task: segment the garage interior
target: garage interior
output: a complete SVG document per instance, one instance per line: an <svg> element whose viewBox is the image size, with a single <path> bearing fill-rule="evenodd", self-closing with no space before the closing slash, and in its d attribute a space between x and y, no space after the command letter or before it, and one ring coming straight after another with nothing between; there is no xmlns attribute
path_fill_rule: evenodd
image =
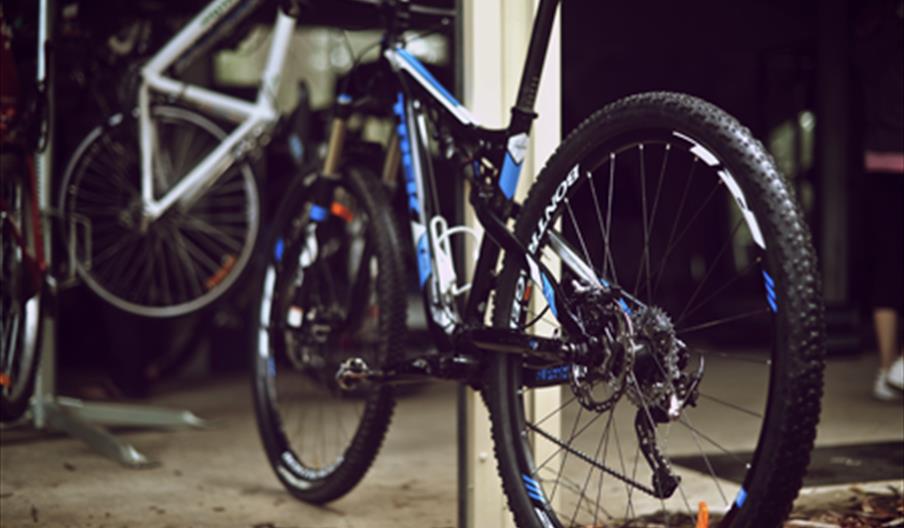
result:
<svg viewBox="0 0 904 528"><path fill-rule="evenodd" d="M127 314L103 302L74 279L61 286L45 329L52 337L43 344L53 366L41 365L38 401L22 421L0 428L0 526L132 527L231 526L266 528L513 526L498 477L483 404L477 392L446 381L403 385L386 441L365 479L347 497L320 507L297 501L282 487L269 466L256 429L248 371L249 313L253 292L240 286L203 312L170 319L150 319ZM901 400L877 401L870 394L878 362L868 301L869 267L862 192L860 98L857 58L865 7L851 0L764 2L740 6L709 0L690 6L657 1L652 6L564 0L546 70L540 98L541 120L525 173L535 174L560 140L594 110L625 95L650 90L676 90L703 97L735 116L761 138L797 191L812 232L823 277L828 341L821 417L811 465L793 515L832 510L871 494L896 497L898 521L904 518L904 412ZM208 2L49 0L55 43L53 61L51 187L84 134L121 102L126 68L111 51L133 32L153 32L147 43L158 44ZM461 20L417 45L438 78L490 125L504 125L516 88L536 0L456 0ZM381 35L358 20L344 33L329 25L345 14L336 2L316 11L322 18L296 31L287 67L290 91L278 94L281 108L290 110L301 95L317 110L329 107L334 87L351 65L347 47L360 51ZM270 13L190 70L192 78L240 94L255 93ZM260 162L267 177L263 198L264 225L293 176L288 151L272 148ZM409 294L408 352L417 353L432 345L416 291ZM721 431L720 450L706 463L730 465L731 456L750 448L750 432L734 425ZM36 40L34 3L4 0L3 14L20 16L22 23L12 42ZM744 477L725 471L716 496L694 495L689 502L705 501L713 512L730 504ZM99 415L111 436L136 451L111 453L111 441L85 442L96 433L75 430ZM713 360L709 373L746 371L752 387L763 373L747 363ZM40 409L61 402L74 419L71 431ZM450 181L444 207L461 212L462 194ZM681 453L696 451L690 437L673 445L673 464L682 465ZM707 380L714 391L746 391L714 374ZM693 416L696 424L715 423L725 418L700 412ZM687 467L709 483L706 471L688 458ZM127 411L159 407L175 411L154 415ZM55 259L65 259L66 247L52 246ZM628 431L632 416L617 416ZM612 481L606 493L625 492ZM693 495L694 477L684 483Z"/></svg>

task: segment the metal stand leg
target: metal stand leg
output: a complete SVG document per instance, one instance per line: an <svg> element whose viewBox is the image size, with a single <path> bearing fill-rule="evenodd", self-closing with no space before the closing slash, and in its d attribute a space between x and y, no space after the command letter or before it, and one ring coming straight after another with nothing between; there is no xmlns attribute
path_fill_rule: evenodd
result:
<svg viewBox="0 0 904 528"><path fill-rule="evenodd" d="M40 352L38 376L31 402L31 419L37 428L59 431L79 439L99 452L129 467L148 467L156 464L127 443L96 424L159 427L184 426L203 427L205 422L189 411L106 403L85 402L71 398L61 397L56 394L56 306L57 284L51 276L42 301L45 305L43 327L43 344ZM46 74L53 69L47 54L47 43L51 42L54 0L39 0L39 23L37 80L39 85L45 82L49 121L46 146L36 156L36 163L40 208L43 214L51 212L53 140L53 77ZM49 240L52 230L45 229L45 259L50 265L52 245Z"/></svg>
<svg viewBox="0 0 904 528"><path fill-rule="evenodd" d="M132 468L152 467L158 464L98 424L117 426L158 427L173 427L186 426L200 428L205 426L205 421L188 410L178 410L156 407L82 401L77 399L56 395L55 383L56 355L56 318L45 317L43 329L44 341L42 347L38 376L31 404L32 418L36 427L62 432L81 440L101 454ZM44 299L50 301L52 307L53 299Z"/></svg>

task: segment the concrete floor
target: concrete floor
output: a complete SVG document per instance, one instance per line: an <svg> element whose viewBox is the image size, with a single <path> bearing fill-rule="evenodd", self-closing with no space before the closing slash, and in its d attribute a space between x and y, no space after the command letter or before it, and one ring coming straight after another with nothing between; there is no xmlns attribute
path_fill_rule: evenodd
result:
<svg viewBox="0 0 904 528"><path fill-rule="evenodd" d="M453 527L457 524L456 441L456 385L435 383L401 399L385 445L372 470L351 494L327 507L315 507L295 501L284 491L267 464L257 436L246 379L235 378L197 384L152 399L154 404L187 408L214 423L210 430L142 431L117 431L142 452L162 462L159 468L128 470L98 455L76 440L23 427L2 430L0 443L0 526L99 527L147 526L160 527L207 526L274 528ZM868 395L875 369L875 358L865 356L854 359L834 359L828 363L822 420L817 441L820 446L879 441L904 441L904 407L899 403L879 403Z"/></svg>

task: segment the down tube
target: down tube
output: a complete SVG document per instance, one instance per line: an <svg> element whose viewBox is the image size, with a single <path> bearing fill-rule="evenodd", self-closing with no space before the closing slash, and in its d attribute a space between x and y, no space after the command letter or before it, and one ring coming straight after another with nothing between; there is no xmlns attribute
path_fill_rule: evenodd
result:
<svg viewBox="0 0 904 528"><path fill-rule="evenodd" d="M406 202L409 214L412 238L415 245L415 249L419 288L423 291L432 272L432 261L426 226L427 222L427 213L424 209L425 203L421 153L418 147L417 129L412 106L403 94L399 91L393 110L398 119L397 132L398 137L405 183Z"/></svg>

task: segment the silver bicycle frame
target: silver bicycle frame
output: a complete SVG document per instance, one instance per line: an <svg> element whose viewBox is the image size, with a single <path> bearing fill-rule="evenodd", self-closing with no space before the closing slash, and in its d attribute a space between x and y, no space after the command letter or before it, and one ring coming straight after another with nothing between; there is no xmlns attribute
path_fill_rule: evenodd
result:
<svg viewBox="0 0 904 528"><path fill-rule="evenodd" d="M280 84L282 70L297 20L279 10L272 35L272 40L255 103L253 103L168 77L163 73L219 21L228 16L240 0L213 0L161 49L142 69L142 81L139 91L139 110L141 165L141 192L145 221L152 221L158 218L177 201L191 201L212 185L236 160L256 145L257 141L269 131L278 119L275 100ZM153 196L153 174L156 134L150 111L151 93L164 94L203 110L210 114L230 120L238 125L223 142L202 160L177 184L158 200Z"/></svg>

